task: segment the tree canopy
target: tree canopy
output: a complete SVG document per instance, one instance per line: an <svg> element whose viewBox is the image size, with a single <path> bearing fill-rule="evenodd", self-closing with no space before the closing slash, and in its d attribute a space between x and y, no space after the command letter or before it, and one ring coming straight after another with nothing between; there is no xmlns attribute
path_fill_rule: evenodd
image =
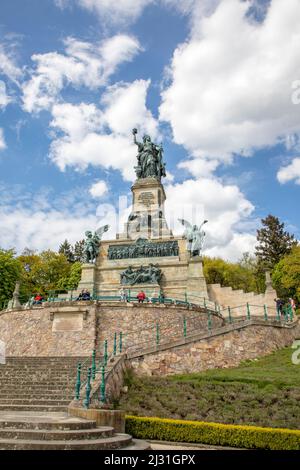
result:
<svg viewBox="0 0 300 470"><path fill-rule="evenodd" d="M204 257L204 275L208 284L219 284L222 286L232 287L234 289L242 289L246 292L254 291L255 292L263 292L265 287L264 274L258 273L257 260L248 253L245 253L240 261L236 263L232 263L219 258L214 258Z"/></svg>
<svg viewBox="0 0 300 470"><path fill-rule="evenodd" d="M264 269L273 270L274 266L282 259L282 257L289 253L291 250L297 243L293 235L284 230L284 223L280 223L279 219L273 215L269 215L264 219L262 219L262 223L263 227L257 231L257 243L255 253L258 259L259 265Z"/></svg>
<svg viewBox="0 0 300 470"><path fill-rule="evenodd" d="M275 267L273 271L272 277L273 283L278 292L280 296L285 298L292 297L300 304L300 246L296 246L292 248L290 253L283 257Z"/></svg>
<svg viewBox="0 0 300 470"><path fill-rule="evenodd" d="M16 281L21 278L22 268L20 261L16 258L13 250L4 250L0 249L0 308L2 308L11 298L15 287Z"/></svg>

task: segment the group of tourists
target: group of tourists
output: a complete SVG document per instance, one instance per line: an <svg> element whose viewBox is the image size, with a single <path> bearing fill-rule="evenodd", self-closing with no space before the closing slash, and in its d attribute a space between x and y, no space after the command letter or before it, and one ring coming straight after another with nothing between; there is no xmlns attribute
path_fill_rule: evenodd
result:
<svg viewBox="0 0 300 470"><path fill-rule="evenodd" d="M86 289L83 289L80 293L76 300L79 301L89 301L91 300L91 296L90 292Z"/></svg>
<svg viewBox="0 0 300 470"><path fill-rule="evenodd" d="M142 290L137 294L136 298L139 304L140 303L148 302L152 303L155 298L158 298L154 295L149 297L148 298L143 290ZM124 302L129 302L130 300L128 292L124 289L123 288L119 290L120 300ZM159 297L159 301L162 302L163 302L164 298L164 295L161 293Z"/></svg>
<svg viewBox="0 0 300 470"><path fill-rule="evenodd" d="M297 307L294 299L289 297L288 302L287 302L280 298L276 298L278 299L274 299L274 300L276 304L276 309L280 316L285 316L286 307L287 308L291 308L291 309L294 315Z"/></svg>

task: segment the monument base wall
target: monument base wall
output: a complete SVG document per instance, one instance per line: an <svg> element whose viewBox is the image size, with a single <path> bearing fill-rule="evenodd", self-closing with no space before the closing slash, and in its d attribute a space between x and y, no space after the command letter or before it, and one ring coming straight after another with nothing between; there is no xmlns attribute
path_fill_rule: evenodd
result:
<svg viewBox="0 0 300 470"><path fill-rule="evenodd" d="M300 337L300 329L299 322L285 325L272 321L254 320L233 323L224 325L223 319L213 314L209 330L207 314L202 311L189 310L184 307L149 304L143 305L114 303L104 304L89 302L62 302L61 304L47 305L28 310L3 312L0 316L0 339L6 343L6 357L76 357L91 357L94 347L99 355L103 353L104 340L108 340L108 353L112 354L115 338L118 353L121 342L123 352L127 352L131 365L139 374L154 375L164 375L195 372L213 368L233 367L239 364L241 360L251 359L268 354L276 349L291 345L293 340Z"/></svg>

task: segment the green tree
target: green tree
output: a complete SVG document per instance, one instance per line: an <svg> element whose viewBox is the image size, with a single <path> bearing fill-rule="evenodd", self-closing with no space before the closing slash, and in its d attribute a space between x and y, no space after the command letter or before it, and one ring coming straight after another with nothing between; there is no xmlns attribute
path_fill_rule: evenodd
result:
<svg viewBox="0 0 300 470"><path fill-rule="evenodd" d="M284 223L280 223L279 219L273 215L269 215L264 219L262 219L262 223L263 227L257 231L257 244L255 253L258 259L261 270L266 269L273 270L274 266L279 262L281 258L290 252L291 250L297 243L293 236L284 230Z"/></svg>
<svg viewBox="0 0 300 470"><path fill-rule="evenodd" d="M42 261L39 255L33 251L26 248L18 258L19 263L20 262L22 267L21 280L21 287L20 292L24 301L29 299L34 293L41 289L41 285L39 275L39 273L42 269Z"/></svg>
<svg viewBox="0 0 300 470"><path fill-rule="evenodd" d="M45 294L52 290L59 290L60 279L68 277L70 274L72 265L68 261L64 254L57 253L50 250L48 250L38 254L29 254L21 255L19 259L23 266L23 282L31 293L42 292L40 293Z"/></svg>
<svg viewBox="0 0 300 470"><path fill-rule="evenodd" d="M283 257L275 267L273 271L272 278L273 284L277 291L280 296L286 299L290 297L295 298L300 304L300 246L295 246L290 253Z"/></svg>
<svg viewBox="0 0 300 470"><path fill-rule="evenodd" d="M257 292L260 291L260 286L256 283L255 270L253 266L245 265L245 260L238 263L232 263L219 258L212 258L204 257L204 274L208 284L219 284L222 286L231 287L234 289L241 289L246 292L253 291Z"/></svg>
<svg viewBox="0 0 300 470"><path fill-rule="evenodd" d="M265 282L265 272L266 270L261 267L257 257L252 255L248 252L244 252L242 256L238 263L241 267L246 269L251 275L252 280L251 284L253 287L253 291L259 293L263 293L266 287Z"/></svg>
<svg viewBox="0 0 300 470"><path fill-rule="evenodd" d="M80 240L75 243L73 251L74 253L74 261L84 262L84 246L85 242L84 240Z"/></svg>
<svg viewBox="0 0 300 470"><path fill-rule="evenodd" d="M15 256L14 250L4 250L0 249L0 309L4 307L11 298L14 290L16 281L20 279L22 270L21 264Z"/></svg>
<svg viewBox="0 0 300 470"><path fill-rule="evenodd" d="M70 262L74 262L74 254L73 249L71 245L68 241L67 238L60 246L58 252L61 254L65 255L66 259Z"/></svg>
<svg viewBox="0 0 300 470"><path fill-rule="evenodd" d="M63 290L73 290L77 288L81 278L81 273L82 267L80 262L76 262L72 264L69 275L63 277L58 281L57 288Z"/></svg>

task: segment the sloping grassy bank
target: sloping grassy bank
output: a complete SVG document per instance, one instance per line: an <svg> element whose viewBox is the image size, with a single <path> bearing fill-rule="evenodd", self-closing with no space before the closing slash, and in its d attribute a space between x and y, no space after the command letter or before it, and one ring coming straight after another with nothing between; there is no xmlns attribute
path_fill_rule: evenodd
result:
<svg viewBox="0 0 300 470"><path fill-rule="evenodd" d="M125 410L127 414L138 416L147 416L209 422L295 429L300 429L300 365L292 364L291 357L293 350L288 347L261 359L246 362L236 368L211 370L203 373L164 377L137 377L129 372L125 381L128 386L128 392L121 397L117 406Z"/></svg>

